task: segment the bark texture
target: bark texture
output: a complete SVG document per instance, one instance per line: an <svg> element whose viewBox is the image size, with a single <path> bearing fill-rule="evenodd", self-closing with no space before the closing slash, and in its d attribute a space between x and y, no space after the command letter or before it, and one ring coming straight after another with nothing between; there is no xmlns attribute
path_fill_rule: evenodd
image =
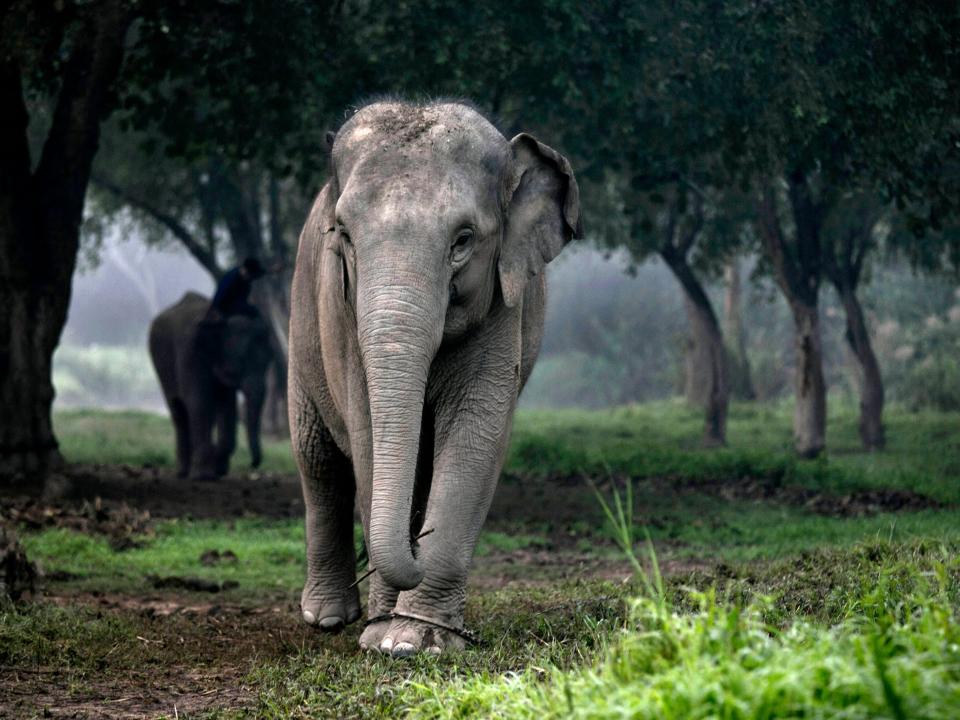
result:
<svg viewBox="0 0 960 720"><path fill-rule="evenodd" d="M91 10L64 66L52 123L36 168L32 170L27 134L28 119L21 78L23 71L12 53L0 61L0 169L0 307L0 387L0 474L41 473L62 461L52 427L52 357L65 323L77 253L84 198L99 140L100 124L111 108L113 86L122 64L125 37L131 21L130 11L122 2L103 2Z"/></svg>

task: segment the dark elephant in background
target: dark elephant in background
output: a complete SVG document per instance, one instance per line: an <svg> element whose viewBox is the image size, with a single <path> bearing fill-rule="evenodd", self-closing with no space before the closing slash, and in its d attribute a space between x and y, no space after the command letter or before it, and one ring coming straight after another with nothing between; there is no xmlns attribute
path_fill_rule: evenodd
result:
<svg viewBox="0 0 960 720"><path fill-rule="evenodd" d="M217 326L206 325L210 300L196 293L189 292L178 302L160 313L151 324L149 334L149 350L175 427L178 476L199 479L212 479L228 473L230 457L236 446L237 390L244 394L247 435L253 468L261 462L260 419L266 392L266 370L272 357L268 326L260 316L237 315L222 319ZM212 340L219 347L211 347Z"/></svg>
<svg viewBox="0 0 960 720"><path fill-rule="evenodd" d="M532 369L542 338L545 306L544 268L580 230L579 192L570 164L561 154L524 132L509 141L477 111L460 102L425 103L379 102L360 109L333 137L330 179L319 194L301 235L292 290L288 400L293 448L301 473L306 509L307 577L300 604L305 622L332 631L360 618L353 540L353 510L356 495L372 567L367 624L359 645L398 656L463 648L463 618L468 568L504 462L517 398Z"/></svg>

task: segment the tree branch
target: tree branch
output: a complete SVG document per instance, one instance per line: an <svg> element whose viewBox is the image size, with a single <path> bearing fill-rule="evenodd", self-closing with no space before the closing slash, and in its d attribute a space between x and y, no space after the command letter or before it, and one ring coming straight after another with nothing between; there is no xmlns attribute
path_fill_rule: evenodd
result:
<svg viewBox="0 0 960 720"><path fill-rule="evenodd" d="M220 279L224 272L217 262L213 254L200 242L193 235L178 219L156 207L149 202L102 176L95 174L92 181L98 186L114 195L128 205L144 213L165 227L216 280Z"/></svg>
<svg viewBox="0 0 960 720"><path fill-rule="evenodd" d="M788 299L806 299L805 288L801 282L800 269L787 251L787 241L777 214L776 199L772 185L768 181L762 189L756 207L758 234L773 266L775 278Z"/></svg>
<svg viewBox="0 0 960 720"><path fill-rule="evenodd" d="M691 223L680 235L678 245L678 251L686 258L690 249L696 241L704 225L703 197L698 194L693 199L694 206L691 218Z"/></svg>
<svg viewBox="0 0 960 720"><path fill-rule="evenodd" d="M67 61L52 123L35 174L37 187L42 188L47 231L39 234L39 239L49 244L59 244L76 236L94 156L99 143L100 123L108 112L113 94L113 86L122 64L126 34L133 18L132 6L122 0L106 0L90 5L81 32L77 33L77 44ZM65 252L65 248L48 246L44 251L60 255ZM67 269L71 274L74 267L71 263Z"/></svg>

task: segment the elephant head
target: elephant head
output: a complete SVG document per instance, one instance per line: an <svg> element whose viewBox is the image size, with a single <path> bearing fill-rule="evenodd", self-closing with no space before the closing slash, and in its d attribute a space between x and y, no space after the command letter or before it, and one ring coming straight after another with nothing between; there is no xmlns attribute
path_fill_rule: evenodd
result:
<svg viewBox="0 0 960 720"><path fill-rule="evenodd" d="M386 582L400 590L415 587L423 577L410 536L410 519L425 394L431 364L442 344L452 344L488 319L521 313L525 286L580 230L579 192L568 160L527 133L508 140L476 110L459 103L410 104L383 102L363 107L332 137L331 178L317 209L325 246L339 255L344 311L356 322L356 336L367 386L373 461L369 540L370 559Z"/></svg>
<svg viewBox="0 0 960 720"><path fill-rule="evenodd" d="M235 315L228 318L218 359L214 369L216 377L226 386L240 390L244 398L245 422L252 467L258 467L262 457L260 438L260 421L266 393L266 372L273 356L269 328L263 319L258 316Z"/></svg>

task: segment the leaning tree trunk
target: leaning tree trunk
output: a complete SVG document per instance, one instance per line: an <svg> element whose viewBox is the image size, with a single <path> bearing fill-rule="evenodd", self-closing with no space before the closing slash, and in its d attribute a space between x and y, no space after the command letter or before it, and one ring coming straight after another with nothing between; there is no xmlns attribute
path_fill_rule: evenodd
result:
<svg viewBox="0 0 960 720"><path fill-rule="evenodd" d="M796 353L794 437L796 451L801 457L810 458L818 456L825 449L826 405L826 386L823 371L823 352L817 305L804 304L794 299L791 304L796 330Z"/></svg>
<svg viewBox="0 0 960 720"><path fill-rule="evenodd" d="M704 444L709 447L724 445L726 441L726 425L729 400L729 390L727 378L727 360L722 331L707 294L688 264L679 255L669 252L661 254L683 288L692 341L687 360L687 397L705 410Z"/></svg>
<svg viewBox="0 0 960 720"><path fill-rule="evenodd" d="M881 450L885 444L885 432L882 420L884 401L884 386L878 361L872 347L861 304L853 288L843 287L838 289L846 316L846 339L859 365L860 403L859 433L864 448L870 451Z"/></svg>

